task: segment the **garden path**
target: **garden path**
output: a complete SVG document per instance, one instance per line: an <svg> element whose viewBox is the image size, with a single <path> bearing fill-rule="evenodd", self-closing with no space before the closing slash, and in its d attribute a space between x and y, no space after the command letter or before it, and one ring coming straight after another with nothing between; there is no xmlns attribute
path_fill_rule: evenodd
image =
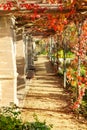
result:
<svg viewBox="0 0 87 130"><path fill-rule="evenodd" d="M34 75L33 79L29 80L26 81L26 93L25 97L23 101L22 108L23 106L22 114L24 122L25 120L33 122L32 121L34 120L33 117L34 112L38 117L40 121L42 121L46 120L47 124L53 124L53 126L52 130L87 130L86 125L87 127L87 124L86 123L81 120L83 119L78 120L72 112L70 111L69 106L70 102L68 93L64 91L63 86L63 79L60 77L55 75L55 73L53 70L52 66L46 56L41 55L38 57L38 61L35 61L35 65L36 69L35 76Z"/></svg>

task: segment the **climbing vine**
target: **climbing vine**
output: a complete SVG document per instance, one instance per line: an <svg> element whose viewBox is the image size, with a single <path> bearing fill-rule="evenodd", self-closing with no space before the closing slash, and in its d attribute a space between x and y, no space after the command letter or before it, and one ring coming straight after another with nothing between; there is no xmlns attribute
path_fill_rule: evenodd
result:
<svg viewBox="0 0 87 130"><path fill-rule="evenodd" d="M85 95L85 91L87 87L87 70L85 66L85 65L87 46L86 33L85 35L86 31L87 21L86 19L83 24L84 25L82 25L78 28L81 29L76 31L80 31L78 33L78 42L76 43L75 44L72 48L72 50L75 54L75 58L71 63L71 68L68 69L67 74L68 81L72 84L71 85L75 87L75 89L74 93L75 97L73 106L72 107L73 109L77 109L79 108L82 101L83 96ZM76 95L75 96L75 91L76 91ZM85 30L84 28L85 26Z"/></svg>
<svg viewBox="0 0 87 130"><path fill-rule="evenodd" d="M31 23L33 24L29 27L32 29L32 32L36 31L41 33L41 31L45 33L44 34L48 35L48 33L52 35L56 33L56 34L61 36L61 42L62 44L64 39L68 47L75 55L74 61L73 59L70 65L71 65L67 70L67 82L71 84L71 86L74 86L76 91L76 92L73 105L72 106L73 109L78 109L80 106L82 99L85 94L85 91L87 87L87 72L85 59L87 51L87 19L84 20L84 22L82 22L79 16L79 20L77 19L76 19L75 15L77 15L77 8L78 10L81 6L82 8L83 2L80 0L43 0L42 3L51 4L56 4L59 6L55 9L59 12L57 13L49 13L45 11L49 10L49 7L43 6L45 7L40 6L40 4L29 3L25 0L19 0L15 1L7 0L6 2L2 2L0 5L0 10L8 11L17 10L17 11L21 10L22 11L27 10L30 12L26 13L19 13L15 11L14 15L15 15L17 21L19 24L21 20L26 21L25 23L33 22ZM32 25L35 25L33 29ZM81 15L80 12L79 15ZM50 32L51 30L51 34Z"/></svg>

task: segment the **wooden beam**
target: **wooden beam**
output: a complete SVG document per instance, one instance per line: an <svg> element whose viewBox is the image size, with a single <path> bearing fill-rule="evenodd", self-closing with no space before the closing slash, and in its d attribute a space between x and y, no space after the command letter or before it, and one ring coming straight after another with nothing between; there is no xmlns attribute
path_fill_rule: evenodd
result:
<svg viewBox="0 0 87 130"><path fill-rule="evenodd" d="M60 4L36 4L41 8L38 8L38 13L42 13L42 10L45 9L45 10L44 14L45 12L50 13L64 13L71 12L69 11L73 8L69 9L62 6L64 5ZM19 7L18 9L8 10L0 10L0 16L7 15L17 12L24 12L33 13L34 10L20 9ZM76 11L79 12L83 12L87 11L87 5L83 5L81 8L77 8ZM62 8L64 9L60 10L60 6L64 7Z"/></svg>

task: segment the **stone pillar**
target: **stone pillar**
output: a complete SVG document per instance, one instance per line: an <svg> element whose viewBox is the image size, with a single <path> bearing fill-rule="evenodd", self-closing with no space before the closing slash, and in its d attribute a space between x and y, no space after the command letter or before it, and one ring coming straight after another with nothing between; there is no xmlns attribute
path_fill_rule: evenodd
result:
<svg viewBox="0 0 87 130"><path fill-rule="evenodd" d="M18 105L17 92L17 76L16 63L16 59L15 55L14 50L12 39L11 33L10 30L10 25L8 21L8 18L6 17L2 17L0 20L0 106L7 106L12 102Z"/></svg>

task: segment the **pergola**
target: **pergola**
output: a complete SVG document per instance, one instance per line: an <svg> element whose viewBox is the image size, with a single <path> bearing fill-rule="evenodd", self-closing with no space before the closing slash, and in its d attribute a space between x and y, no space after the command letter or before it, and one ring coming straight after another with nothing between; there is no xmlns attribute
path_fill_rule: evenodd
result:
<svg viewBox="0 0 87 130"><path fill-rule="evenodd" d="M57 35L59 38L60 36L60 34L65 27L66 29L67 23L68 22L73 20L76 22L78 19L79 23L82 23L87 16L87 0L67 0L69 1L63 0L14 0L4 0L2 3L2 0L1 0L0 9L0 16L2 16L4 15L12 17L13 15L15 18L15 27L13 27L14 30L18 28L22 28L24 32L22 33L27 33L25 34L30 36L37 37L44 37L42 38L52 37L55 35Z"/></svg>
<svg viewBox="0 0 87 130"><path fill-rule="evenodd" d="M59 36L60 38L60 33L65 29L67 25L70 21L74 21L79 23L79 28L81 24L87 17L87 0L68 0L68 3L67 0L14 0L16 1L12 0L0 0L1 4L0 5L0 16L6 16L15 19L15 26L13 25L12 29L14 32L15 33L17 29L23 29L23 34L24 34L30 38L33 37L40 37L45 38L50 37L50 42L52 42L52 37L57 36L57 41ZM64 52L64 87L66 87L66 61L65 56L66 50L66 46L67 45L63 44ZM58 42L57 46L58 48L58 44L59 44ZM58 65L57 63L57 67L58 69Z"/></svg>

